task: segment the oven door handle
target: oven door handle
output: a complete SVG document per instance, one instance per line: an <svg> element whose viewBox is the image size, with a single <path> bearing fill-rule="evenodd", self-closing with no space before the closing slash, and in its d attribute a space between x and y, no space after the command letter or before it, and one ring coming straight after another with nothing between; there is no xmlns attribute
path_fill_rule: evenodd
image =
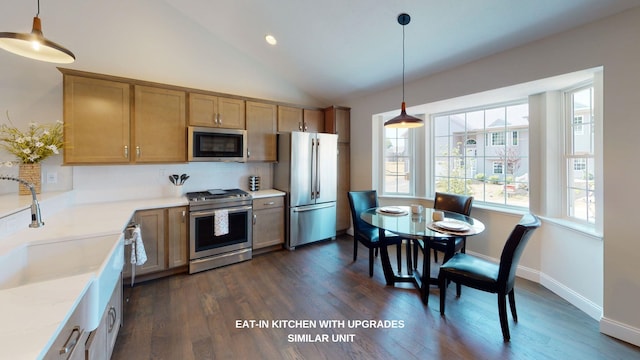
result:
<svg viewBox="0 0 640 360"><path fill-rule="evenodd" d="M234 213L252 210L252 206L248 205L250 206L244 206L228 208L223 208L210 210L200 211L190 212L190 216L194 217L207 216L214 215L217 210L226 210L230 213Z"/></svg>

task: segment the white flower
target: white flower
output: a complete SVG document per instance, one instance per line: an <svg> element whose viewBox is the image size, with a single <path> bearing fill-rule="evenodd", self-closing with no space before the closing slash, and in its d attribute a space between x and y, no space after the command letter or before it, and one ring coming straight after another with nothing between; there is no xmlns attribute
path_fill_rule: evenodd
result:
<svg viewBox="0 0 640 360"><path fill-rule="evenodd" d="M59 154L58 148L54 145L50 145L46 147L51 150L54 154Z"/></svg>
<svg viewBox="0 0 640 360"><path fill-rule="evenodd" d="M39 141L37 141L34 145L39 148L44 146L44 143L43 143Z"/></svg>
<svg viewBox="0 0 640 360"><path fill-rule="evenodd" d="M32 153L31 149L29 148L24 148L23 150L22 148L22 153L26 154L28 155Z"/></svg>

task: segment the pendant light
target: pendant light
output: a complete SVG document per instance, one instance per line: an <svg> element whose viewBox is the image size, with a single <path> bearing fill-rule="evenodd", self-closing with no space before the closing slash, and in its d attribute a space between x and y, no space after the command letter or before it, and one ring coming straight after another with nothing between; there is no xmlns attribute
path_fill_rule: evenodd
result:
<svg viewBox="0 0 640 360"><path fill-rule="evenodd" d="M0 48L4 49L15 54L42 61L57 63L71 63L75 61L75 57L72 52L60 45L45 38L42 32L41 20L38 16L40 11L40 5L38 0L38 11L33 20L32 33L26 33L0 32Z"/></svg>
<svg viewBox="0 0 640 360"><path fill-rule="evenodd" d="M401 114L386 122L385 122L384 126L388 128L413 128L423 126L424 124L423 120L416 117L411 116L406 113L406 105L404 100L405 76L405 33L404 26L410 23L410 15L403 13L398 16L397 21L402 26L403 32L402 69L402 97Z"/></svg>

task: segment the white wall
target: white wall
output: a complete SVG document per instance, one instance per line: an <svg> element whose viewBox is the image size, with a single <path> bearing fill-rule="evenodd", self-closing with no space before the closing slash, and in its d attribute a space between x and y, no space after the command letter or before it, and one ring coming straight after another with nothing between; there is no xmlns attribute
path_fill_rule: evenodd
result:
<svg viewBox="0 0 640 360"><path fill-rule="evenodd" d="M637 107L639 100L637 87L640 82L640 45L635 34L640 34L640 9L636 8L600 21L431 76L406 84L406 101L409 105L434 102L600 66L604 66L604 212L603 241L546 221L525 252L521 264L540 276L540 282L569 299L592 316L597 317L598 307L602 307L601 331L640 346L640 313L636 305L640 297L640 244L634 224L640 194L636 190L640 168L636 167L640 129ZM359 134L372 132L372 115L399 108L401 88L394 88L361 98L350 99L352 128L357 128ZM368 136L351 137L351 156L363 160L351 163L352 180L351 187L355 190L371 188L374 183L372 176L372 138ZM502 224L514 223L512 217L499 214L477 214L473 214L500 228L495 237L485 238L469 245L491 257L495 257L505 237L496 236L504 231ZM596 269L603 262L604 271Z"/></svg>

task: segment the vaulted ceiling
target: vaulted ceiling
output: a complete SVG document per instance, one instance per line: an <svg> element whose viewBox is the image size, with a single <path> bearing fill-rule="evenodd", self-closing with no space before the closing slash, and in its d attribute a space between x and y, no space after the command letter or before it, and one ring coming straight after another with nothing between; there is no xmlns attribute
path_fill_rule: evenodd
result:
<svg viewBox="0 0 640 360"><path fill-rule="evenodd" d="M409 81L527 43L640 5L637 0L452 0L275 0L267 1L245 0L222 1L200 0L138 0L134 1L62 0L40 0L40 12L45 36L73 50L78 60L67 67L259 97L271 96L285 100L298 100L290 93L299 92L308 101L319 105L337 103L344 97L357 96L399 85L402 79L402 28L396 20L398 14L404 12L411 14L411 22L406 27L406 77ZM29 32L37 7L37 0L1 0L0 31ZM20 68L22 63L4 50L0 55L0 62ZM276 46L267 45L263 37L269 33L279 40ZM0 75L5 78L11 74L5 69Z"/></svg>

